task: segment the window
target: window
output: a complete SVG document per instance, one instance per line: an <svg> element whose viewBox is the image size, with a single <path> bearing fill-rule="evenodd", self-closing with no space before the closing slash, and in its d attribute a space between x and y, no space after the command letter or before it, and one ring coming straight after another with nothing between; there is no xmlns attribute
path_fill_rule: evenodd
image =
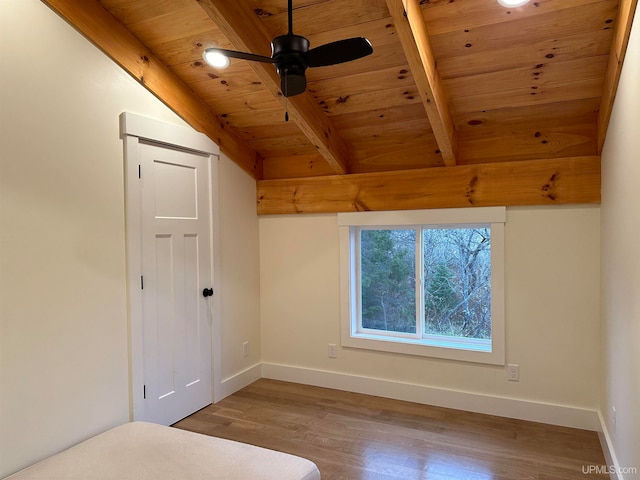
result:
<svg viewBox="0 0 640 480"><path fill-rule="evenodd" d="M341 291L342 341L345 346L494 364L504 364L504 333L503 252L505 207L392 212L373 212L338 214L341 239Z"/></svg>

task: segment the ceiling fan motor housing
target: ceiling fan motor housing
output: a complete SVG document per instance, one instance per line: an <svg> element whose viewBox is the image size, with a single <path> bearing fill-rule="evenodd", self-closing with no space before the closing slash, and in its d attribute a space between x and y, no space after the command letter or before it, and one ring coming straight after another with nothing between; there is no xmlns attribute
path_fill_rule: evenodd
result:
<svg viewBox="0 0 640 480"><path fill-rule="evenodd" d="M308 39L302 36L293 34L288 34L286 35L282 35L274 38L271 44L272 50L272 58L276 58L279 54L296 53L301 53L303 54L307 52L309 48L309 43Z"/></svg>
<svg viewBox="0 0 640 480"><path fill-rule="evenodd" d="M307 67L304 57L309 48L309 41L304 37L292 34L288 34L275 37L271 43L272 49L272 57L276 62L277 71L281 79L282 93L286 96L292 96L300 93L305 90L306 84L305 71Z"/></svg>

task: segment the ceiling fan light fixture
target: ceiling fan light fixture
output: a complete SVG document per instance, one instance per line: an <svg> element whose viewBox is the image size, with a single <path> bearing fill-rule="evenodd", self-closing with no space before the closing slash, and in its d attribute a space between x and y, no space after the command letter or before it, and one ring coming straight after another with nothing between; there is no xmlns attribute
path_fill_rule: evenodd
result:
<svg viewBox="0 0 640 480"><path fill-rule="evenodd" d="M528 0L497 0L498 4L506 8L515 8L520 7L528 3L530 1Z"/></svg>
<svg viewBox="0 0 640 480"><path fill-rule="evenodd" d="M206 63L216 68L223 68L229 65L229 58L239 59L271 64L275 66L281 81L281 91L285 98L306 92L306 83L305 70L308 68L334 65L359 59L372 54L374 49L368 39L361 37L357 37L331 42L309 50L309 39L293 33L292 19L293 11L292 0L288 0L288 33L274 38L271 43L272 53L270 57L251 53L219 48L207 48L203 53L203 57Z"/></svg>
<svg viewBox="0 0 640 480"><path fill-rule="evenodd" d="M205 62L213 67L222 69L228 67L230 62L228 57L216 49L214 48L208 48L203 53L203 58Z"/></svg>

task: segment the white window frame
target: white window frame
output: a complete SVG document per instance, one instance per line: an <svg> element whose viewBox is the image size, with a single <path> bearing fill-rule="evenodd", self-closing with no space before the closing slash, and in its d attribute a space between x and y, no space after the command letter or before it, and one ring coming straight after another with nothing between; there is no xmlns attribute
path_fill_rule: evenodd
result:
<svg viewBox="0 0 640 480"><path fill-rule="evenodd" d="M505 365L504 257L504 227L506 220L506 207L477 207L473 208L341 213L337 215L340 241L340 259L341 341L343 346L348 347L497 365ZM420 331L414 334L374 331L359 328L359 280L358 276L359 250L357 239L360 228L418 228L423 227L472 228L478 225L489 226L491 230L491 291L492 333L490 342L485 340L438 336L423 336ZM416 251L416 255L422 255L422 251ZM464 349L464 343L471 347Z"/></svg>

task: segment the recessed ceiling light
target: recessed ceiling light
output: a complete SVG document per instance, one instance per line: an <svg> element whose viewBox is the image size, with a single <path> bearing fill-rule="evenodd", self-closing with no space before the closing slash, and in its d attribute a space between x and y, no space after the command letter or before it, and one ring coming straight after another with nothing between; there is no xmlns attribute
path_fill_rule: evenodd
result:
<svg viewBox="0 0 640 480"><path fill-rule="evenodd" d="M215 49L206 49L203 53L203 59L210 65L216 68L225 68L229 66L229 58L221 53Z"/></svg>
<svg viewBox="0 0 640 480"><path fill-rule="evenodd" d="M502 6L506 8L516 8L524 5L530 1L528 0L497 0L498 3Z"/></svg>

